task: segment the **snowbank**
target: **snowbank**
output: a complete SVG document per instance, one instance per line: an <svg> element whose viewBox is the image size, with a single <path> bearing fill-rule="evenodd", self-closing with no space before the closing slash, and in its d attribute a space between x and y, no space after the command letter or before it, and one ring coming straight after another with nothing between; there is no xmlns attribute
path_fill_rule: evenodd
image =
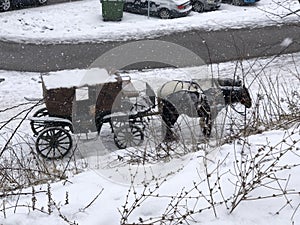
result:
<svg viewBox="0 0 300 225"><path fill-rule="evenodd" d="M144 38L149 38L178 31L186 31L196 29L214 30L231 28L258 27L283 23L299 22L299 15L284 16L292 11L300 8L299 2L295 0L281 2L272 0L261 0L254 6L250 6L238 7L227 4L223 4L219 10L210 12L200 13L193 12L186 17L167 20L163 20L155 17L147 18L147 16L127 13L125 11L122 22L103 22L101 12L101 5L99 0L87 0L81 1L35 8L31 8L7 12L0 14L0 39L11 41L36 43L47 42L59 43L74 42L99 42L117 40L136 40Z"/></svg>

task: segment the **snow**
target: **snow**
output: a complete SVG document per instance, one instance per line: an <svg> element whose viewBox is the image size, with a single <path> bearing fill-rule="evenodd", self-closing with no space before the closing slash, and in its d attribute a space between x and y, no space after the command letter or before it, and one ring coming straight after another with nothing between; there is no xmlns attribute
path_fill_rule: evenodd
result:
<svg viewBox="0 0 300 225"><path fill-rule="evenodd" d="M299 9L299 2L296 0L283 1L265 0L258 1L255 6L247 6L239 7L226 4L222 4L219 10L211 12L199 13L192 12L191 14L185 17L167 20L163 20L155 17L147 18L147 16L127 13L125 11L121 22L104 22L102 18L101 5L99 0L84 0L86 1L73 2L61 4L7 12L0 14L0 39L10 41L37 43L57 43L80 42L99 42L117 40L138 40L144 38L150 38L179 31L187 31L197 29L214 30L232 28L250 28L277 24L299 22L299 14L295 13L287 16L293 10Z"/></svg>
<svg viewBox="0 0 300 225"><path fill-rule="evenodd" d="M68 224L59 215L65 216L69 221L81 224L97 225L120 224L121 215L118 210L122 211L134 173L135 192L138 197L144 190L142 182L145 178L151 180L153 175L162 178L160 187L153 195L143 202L129 218L129 222L138 222L138 217L149 218L155 218L163 213L171 200L168 196L178 196L183 189L187 191L193 188L193 182L203 182L205 176L204 156L209 157L208 170L212 171L222 161L219 169L221 186L225 197L232 196L235 189L236 176L233 175L237 168L232 166L237 159L236 155L244 151L243 156L250 157L263 147L271 146L275 149L282 150L294 145L293 151L288 151L277 166L299 164L300 135L298 126L293 126L288 129L279 128L274 130L266 131L219 146L205 145L199 151L165 162L159 161L137 166L133 164L129 167L127 163L116 158L136 149L117 150L113 143L112 138L108 128L104 128L104 133L101 134L102 141L95 139L86 140L82 142L78 141L78 148L75 153L78 165L82 160L89 166L78 174L70 174L66 180L51 183L51 192L53 201L59 210L55 206L51 206L52 211L51 215L34 210L30 207L13 207L17 205L32 205L32 194L15 197L11 196L4 199L6 208L5 214L0 215L0 224L11 225L39 225L43 223L50 225ZM243 67L233 62L212 65L212 71L221 77L232 77L237 66L237 74L245 79L246 86L250 88L253 102L257 102L259 96L264 102L270 93L268 87L268 81L279 82L279 96L285 98L284 92L299 91L299 78L297 74L300 66L294 63L300 61L300 54L286 55L275 58L263 58L256 60L243 61ZM287 200L283 197L255 200L243 201L231 215L224 204L217 206L217 217L213 216L213 212L210 208L193 216L197 223L190 222L190 224L198 224L217 225L221 224L232 225L298 224L300 220L300 211L296 210L299 203L299 195L286 195L292 206L287 205L277 214L281 207L285 205ZM20 108L4 111L3 109L25 102L24 96L41 96L41 85L38 73L28 73L0 71L0 77L6 80L0 84L0 121L5 121L21 109ZM131 71L128 75L133 78L147 81L155 90L165 81L169 79L180 79L197 78L197 71L202 71L206 68L195 67L176 69L171 68L142 71ZM279 172L280 178L288 178L287 190L299 191L300 183L299 178L300 166ZM179 207L187 204L189 207L199 209L208 207L208 203L202 198L197 201L188 198L179 203ZM47 213L48 205L48 196L44 193L36 193L36 209L44 209ZM277 193L275 189L258 188L248 196L252 198ZM24 139L32 137L27 121L18 130ZM0 146L2 146L9 129L0 129ZM40 184L35 186L36 191L47 191L47 184ZM63 72L70 77L79 73L78 69ZM128 200L129 205L134 202L134 194L132 188ZM199 186L203 192L209 193L205 182ZM155 190L156 180L145 190ZM56 161L52 164L68 163L68 159ZM283 189L286 184L285 180L278 180ZM195 190L190 192L190 196L195 196L199 192ZM19 120L11 122L11 127L15 127ZM21 191L31 193L32 187ZM215 201L222 201L221 197L217 194ZM265 160L265 165L275 159ZM250 109L246 115L254 113ZM31 150L23 149L23 154ZM51 72L55 75L62 72ZM161 197L155 197L158 192ZM264 92L263 87L269 91ZM283 101L281 106L285 107Z"/></svg>
<svg viewBox="0 0 300 225"><path fill-rule="evenodd" d="M238 171L236 155L250 159L247 163L252 162L251 157L262 149L284 150L294 145L291 151L287 151L277 165L299 165L300 134L297 125L269 130L266 124L254 124L258 129L256 134L223 144L213 139L207 144L199 144L196 151L165 161L158 160L154 157L143 165L133 163L129 166L126 160L132 155L136 156L135 160L145 153L144 145L140 148L130 148L118 150L113 141L113 137L108 126L104 126L99 137L94 134L73 135L74 143L77 147L74 155L57 161L43 160L32 155L35 138L30 130L29 119L36 109L29 111L36 102L27 102L24 97L42 98L41 74L37 73L6 71L0 71L0 150L28 111L28 117L21 125L16 135L8 145L10 151L1 152L0 162L1 168L22 158L27 166L35 167L38 162L44 163L50 171L58 171L68 164L70 168L64 181L49 181L52 198L50 203L51 215L48 215L49 202L47 194L48 185L43 182L34 185L35 192L43 191L32 196L32 188L17 190L30 194L0 198L0 224L11 225L59 225L76 223L94 225L120 224L124 204L134 204L134 196L152 190L156 191L138 207L129 218L128 223L138 222L140 217L147 218L155 218L164 213L172 200L171 196L179 196L180 192L193 189L195 182L200 183L199 188L208 195L205 170L213 171L219 162L218 173L223 175L219 179L225 199L234 195L238 177L233 175ZM285 23L299 22L299 15L284 16L299 8L299 2L295 0L286 1L262 0L253 7L239 7L223 4L219 10L200 14L192 12L188 17L167 20L125 13L122 22L103 22L101 14L101 5L98 0L87 0L0 13L0 40L36 43L101 42L105 41L149 38L174 32L196 29L214 30L232 28L250 28ZM210 78L211 74L207 73L203 78L203 71L212 71L214 77L226 77L239 76L250 90L253 103L260 105L258 115L253 109L249 109L245 116L239 115L229 108L226 112L232 121L243 127L245 118L249 121L255 117L270 122L290 111L289 107L293 102L299 107L299 96L300 89L299 70L300 53L272 58L262 58L240 62L231 62L199 67L175 69L171 68L140 71L131 71L125 74L134 79L148 82L155 91L165 82L172 79ZM218 217L214 216L212 209L206 209L192 217L199 222L189 222L193 224L220 225L263 225L267 224L278 225L296 225L300 223L299 198L299 176L300 168L298 166L278 172L280 188L285 188L298 193L281 197L256 200L243 201L231 214L223 203L216 207ZM43 74L48 88L69 87L106 81L106 75L99 78L97 69L87 70L74 69ZM204 209L209 206L206 196L197 200L192 198L200 192L194 190L188 193L192 197L182 200L177 206ZM247 197L254 198L281 192L274 189L259 187ZM186 127L182 126L183 131L181 138L190 147L191 136ZM144 141L148 143L160 143L160 134L155 134ZM183 146L179 144L172 151L181 155ZM287 46L294 41L287 37L280 45ZM275 158L267 158L261 168L268 166ZM215 201L223 201L217 187ZM155 128L159 116L148 124ZM151 183L145 190L142 184L145 179ZM187 121L194 123L191 129L198 127L198 121ZM279 112L274 112L274 105L281 107ZM34 197L36 198L35 210L31 207ZM223 111L220 120L226 123ZM162 183L157 190L155 182ZM180 124L185 125L185 119L181 119ZM149 155L155 154L150 147ZM269 104L270 96L275 101ZM267 183L274 186L278 188L275 183ZM251 123L248 129L253 129ZM216 126L220 125L216 119ZM133 181L135 190L131 185Z"/></svg>
<svg viewBox="0 0 300 225"><path fill-rule="evenodd" d="M293 43L293 40L290 38L285 38L280 45L284 47L287 47Z"/></svg>
<svg viewBox="0 0 300 225"><path fill-rule="evenodd" d="M94 85L106 83L111 82L115 82L116 80L116 76L110 76L106 69L100 68L92 68L88 70L74 70L71 77L68 72L69 71L64 71L64 70L56 72L51 72L43 75L42 78L46 88L49 89L62 88L79 87L87 85Z"/></svg>

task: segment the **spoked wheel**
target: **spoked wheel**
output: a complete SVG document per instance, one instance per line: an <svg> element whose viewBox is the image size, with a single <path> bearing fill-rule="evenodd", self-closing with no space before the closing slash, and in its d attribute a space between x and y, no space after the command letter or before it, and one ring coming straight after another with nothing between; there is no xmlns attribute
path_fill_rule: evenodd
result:
<svg viewBox="0 0 300 225"><path fill-rule="evenodd" d="M144 140L144 134L142 130L139 126L133 125L125 124L119 128L114 130L114 141L117 147L121 149L123 149L129 147L133 147L138 146L142 144Z"/></svg>
<svg viewBox="0 0 300 225"><path fill-rule="evenodd" d="M162 19L167 19L171 18L171 14L169 10L164 8L163 10L162 8L159 12L159 17Z"/></svg>
<svg viewBox="0 0 300 225"><path fill-rule="evenodd" d="M11 0L0 0L0 10L3 11L7 11L11 9Z"/></svg>
<svg viewBox="0 0 300 225"><path fill-rule="evenodd" d="M69 152L72 147L72 138L68 131L62 128L58 127L51 127L45 129L41 131L37 138L36 143L36 149L39 154L43 157L49 159L58 159L63 157Z"/></svg>
<svg viewBox="0 0 300 225"><path fill-rule="evenodd" d="M197 12L201 13L202 12L204 11L204 5L199 1L195 1L192 6L194 11Z"/></svg>
<svg viewBox="0 0 300 225"><path fill-rule="evenodd" d="M35 135L36 135L41 131L44 129L45 129L45 123L43 122L31 121L30 124L32 130ZM33 117L41 118L42 117L49 117L49 113L47 109L48 108L42 108L40 109L34 113Z"/></svg>
<svg viewBox="0 0 300 225"><path fill-rule="evenodd" d="M66 122L53 122L45 120L38 121L36 120L31 120L30 123L31 128L34 134L34 135L38 135L41 131L48 127L54 127L52 126L59 127L60 127L69 132L73 132L73 128L72 125ZM33 117L36 118L49 117L49 113L47 109L48 108L42 108L40 109L34 113Z"/></svg>

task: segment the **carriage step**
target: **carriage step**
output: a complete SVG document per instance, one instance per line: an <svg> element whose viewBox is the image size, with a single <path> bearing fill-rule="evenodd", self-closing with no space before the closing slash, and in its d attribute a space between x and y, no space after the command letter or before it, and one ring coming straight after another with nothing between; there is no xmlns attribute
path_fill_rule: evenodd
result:
<svg viewBox="0 0 300 225"><path fill-rule="evenodd" d="M67 123L71 125L72 125L71 121L70 120L57 117L51 117L46 116L42 117L29 117L30 122L31 121L38 122L47 122L45 123L50 122L48 123L52 122L63 123Z"/></svg>

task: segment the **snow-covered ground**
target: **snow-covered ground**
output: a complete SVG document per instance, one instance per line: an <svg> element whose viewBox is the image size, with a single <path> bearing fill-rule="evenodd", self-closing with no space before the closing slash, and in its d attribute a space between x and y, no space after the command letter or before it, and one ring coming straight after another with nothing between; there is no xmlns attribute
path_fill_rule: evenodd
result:
<svg viewBox="0 0 300 225"><path fill-rule="evenodd" d="M39 225L45 223L49 225L68 224L65 220L76 223L94 225L120 224L122 208L127 202L127 207L134 203L134 197L142 195L144 188L138 184L142 176L159 177L163 169L170 173L165 182L146 200L141 203L128 219L128 223L139 222L139 218L155 218L163 213L178 216L175 207L183 213L188 209L195 211L205 209L189 218L182 224L237 225L263 225L268 224L277 225L300 224L299 197L298 193L300 185L299 177L300 167L288 167L299 163L299 155L300 141L299 127L294 126L289 129L280 128L247 137L218 147L204 146L205 148L197 152L188 154L181 158L175 158L168 162L159 162L142 166L132 165L130 174L127 165L117 159L118 151L111 149L103 155L96 150L93 140L84 143L91 146L87 151L86 147L79 147L78 151L82 158L77 160L84 160L88 167L80 174L68 177L67 180L51 184L51 191L52 199L49 206L49 197L45 192L16 197L12 196L4 199L0 204L0 224L11 225ZM279 101L271 102L286 111L286 99L290 93L300 92L299 67L300 54L286 55L273 59L269 58L263 59L244 61L242 65L234 62L223 63L212 66L214 76L231 77L235 74L245 79L246 86L250 89L253 102L261 104L264 108L257 114L254 108L247 111L247 116L260 118L276 116L275 108L268 109L269 103L263 104L271 99ZM4 111L2 110L21 103L25 103L24 96L41 96L41 85L38 73L27 73L0 71L0 77L6 80L0 84L0 121L6 121L21 110L20 108ZM269 173L271 179L265 178L265 186L250 193L247 198L262 198L258 200L244 200L230 215L226 205L230 207L232 198L225 204L224 200L233 196L236 186L239 182L236 175L245 166L251 169L251 165L246 164L258 160L254 155L268 150L284 152L289 146L294 146L283 156L279 154L271 155L261 160L261 169L267 168L278 156L283 157ZM148 82L156 89L158 85L169 79L190 77L197 78L197 72L206 70L205 66L201 68L159 69L139 72L135 71L128 74L133 78L141 79ZM211 160L207 167L209 171L219 168L211 173L211 185L217 185L213 188L214 196L214 201L224 203L216 206L217 217L215 217L212 208L208 208L209 204L209 190L203 162L204 150L209 152L208 158ZM201 196L201 192L195 189L189 192L194 186L193 182L200 183L198 187L206 195L199 198L184 198L176 205L176 197L169 212L166 208L172 200L171 196L180 196L179 192L192 196ZM19 133L23 140L32 140L32 135L27 120L20 128ZM149 174L137 174L134 181L135 189L131 191L127 201L126 196L130 187L132 175L137 168ZM275 198L268 198L263 200L263 196L270 196L282 193L279 189L294 193ZM9 129L1 128L0 147L4 142L4 138L10 133ZM35 185L35 192L48 190L47 184ZM145 195L156 186L154 182L146 188ZM70 77L79 70L65 71ZM102 135L110 147L114 142ZM23 148L22 154L28 155L30 150ZM273 173L279 178L276 182L272 182ZM11 121L13 128L21 120ZM32 193L32 187L22 192ZM49 207L53 211L51 215L47 215ZM32 205L34 201L35 207L34 212ZM199 222L191 222L192 218ZM240 159L245 164L239 164ZM280 172L275 170L285 168ZM239 169L233 164L240 165ZM219 194L222 189L223 197ZM155 197L158 192L160 197ZM263 123L260 128L264 129Z"/></svg>
<svg viewBox="0 0 300 225"><path fill-rule="evenodd" d="M132 150L118 151L114 145L112 135L108 127L104 127L100 139L80 140L74 137L77 147L75 154L76 161L68 162L69 156L60 161L43 161L32 154L35 139L30 129L29 121L25 120L1 157L1 172L8 165L14 165L18 159L25 168L36 168L42 162L46 164L49 171L55 173L68 164L72 171L67 172L68 177L62 181L51 183L51 200L46 193L49 189L47 184L34 185L35 195L32 188L21 190L28 195L13 195L0 200L0 225L39 225L45 223L49 225L66 224L101 225L120 224L121 215L118 211L124 212L123 206L128 207L142 194L144 189L140 182L145 177L149 178L169 175L162 185L135 209L128 219L128 223L138 223L140 218L155 218L163 214L178 217L177 208L181 213L205 209L189 218L182 224L231 225L266 225L296 225L300 223L299 198L299 167L289 167L299 163L299 128L295 125L288 129L282 128L267 131L266 124L253 124L253 120L270 122L279 117L278 113L289 112L294 109L287 106L299 107L300 78L299 71L300 54L245 61L241 64L233 62L223 63L207 68L160 69L145 71L132 71L127 75L148 82L155 90L165 81L172 79L198 78L199 71L213 71L214 76L228 77L232 78L234 73L245 80L245 84L250 90L253 102L260 105L247 111L246 119L261 133L219 146L213 145L200 145L200 150L166 162L157 161L138 166L133 163L131 167L119 158ZM101 5L98 0L83 1L0 13L0 39L13 41L38 43L43 42L76 42L139 39L179 31L198 29L214 30L220 29L264 26L278 23L299 21L299 15L283 16L299 8L299 2L295 0L286 1L262 0L254 6L240 7L223 4L219 10L200 14L192 12L188 17L167 20L125 13L122 22L102 22ZM0 85L0 150L28 110L18 116L22 111L29 107L23 97L42 97L42 91L39 73L33 73L0 71L0 78L6 78ZM236 184L242 184L238 169L248 168L252 172L243 175L250 176L256 172L250 164L260 159L262 171L275 160L281 156L280 162L275 165L264 180L265 186L251 192L231 214L229 212L236 188ZM1 181L0 185L7 181L29 182L12 171L10 175ZM216 204L217 218L209 206L209 194L211 189L214 194L214 201L224 204ZM211 171L211 176L207 176L203 159L206 151L209 161L207 169ZM59 71L70 76L86 72L81 70ZM243 121L244 117L231 110L230 115L234 120ZM262 159L257 154L271 149L275 155L270 154ZM275 194L285 193L285 189L288 194L274 198L263 198ZM155 182L146 187L145 195L156 186ZM133 182L135 190L130 184L136 169L140 169ZM213 189L208 187L207 177L211 178ZM193 182L200 183L197 187L202 190L204 195L195 188ZM288 45L293 41L287 38L283 44ZM279 154L292 146L284 155ZM126 200L129 188L131 192ZM179 198L186 194L187 198ZM278 179L273 179L275 173ZM51 210L51 215L46 214ZM35 178L26 177L30 180ZM191 221L192 217L196 222Z"/></svg>
<svg viewBox="0 0 300 225"><path fill-rule="evenodd" d="M12 41L37 43L44 42L85 42L89 41L98 42L116 40L134 40L166 34L178 31L186 31L194 29L201 29L212 30L232 28L255 27L259 27L290 22L299 22L299 14L286 15L300 8L299 2L295 0L282 1L276 0L261 0L254 6L239 7L226 4L222 4L221 8L217 11L201 13L201 14L193 12L186 17L167 20L163 20L153 17L147 19L147 16L125 13L121 22L103 22L102 18L101 5L99 0L87 0L81 1L35 8L31 8L8 12L0 14L0 39Z"/></svg>

